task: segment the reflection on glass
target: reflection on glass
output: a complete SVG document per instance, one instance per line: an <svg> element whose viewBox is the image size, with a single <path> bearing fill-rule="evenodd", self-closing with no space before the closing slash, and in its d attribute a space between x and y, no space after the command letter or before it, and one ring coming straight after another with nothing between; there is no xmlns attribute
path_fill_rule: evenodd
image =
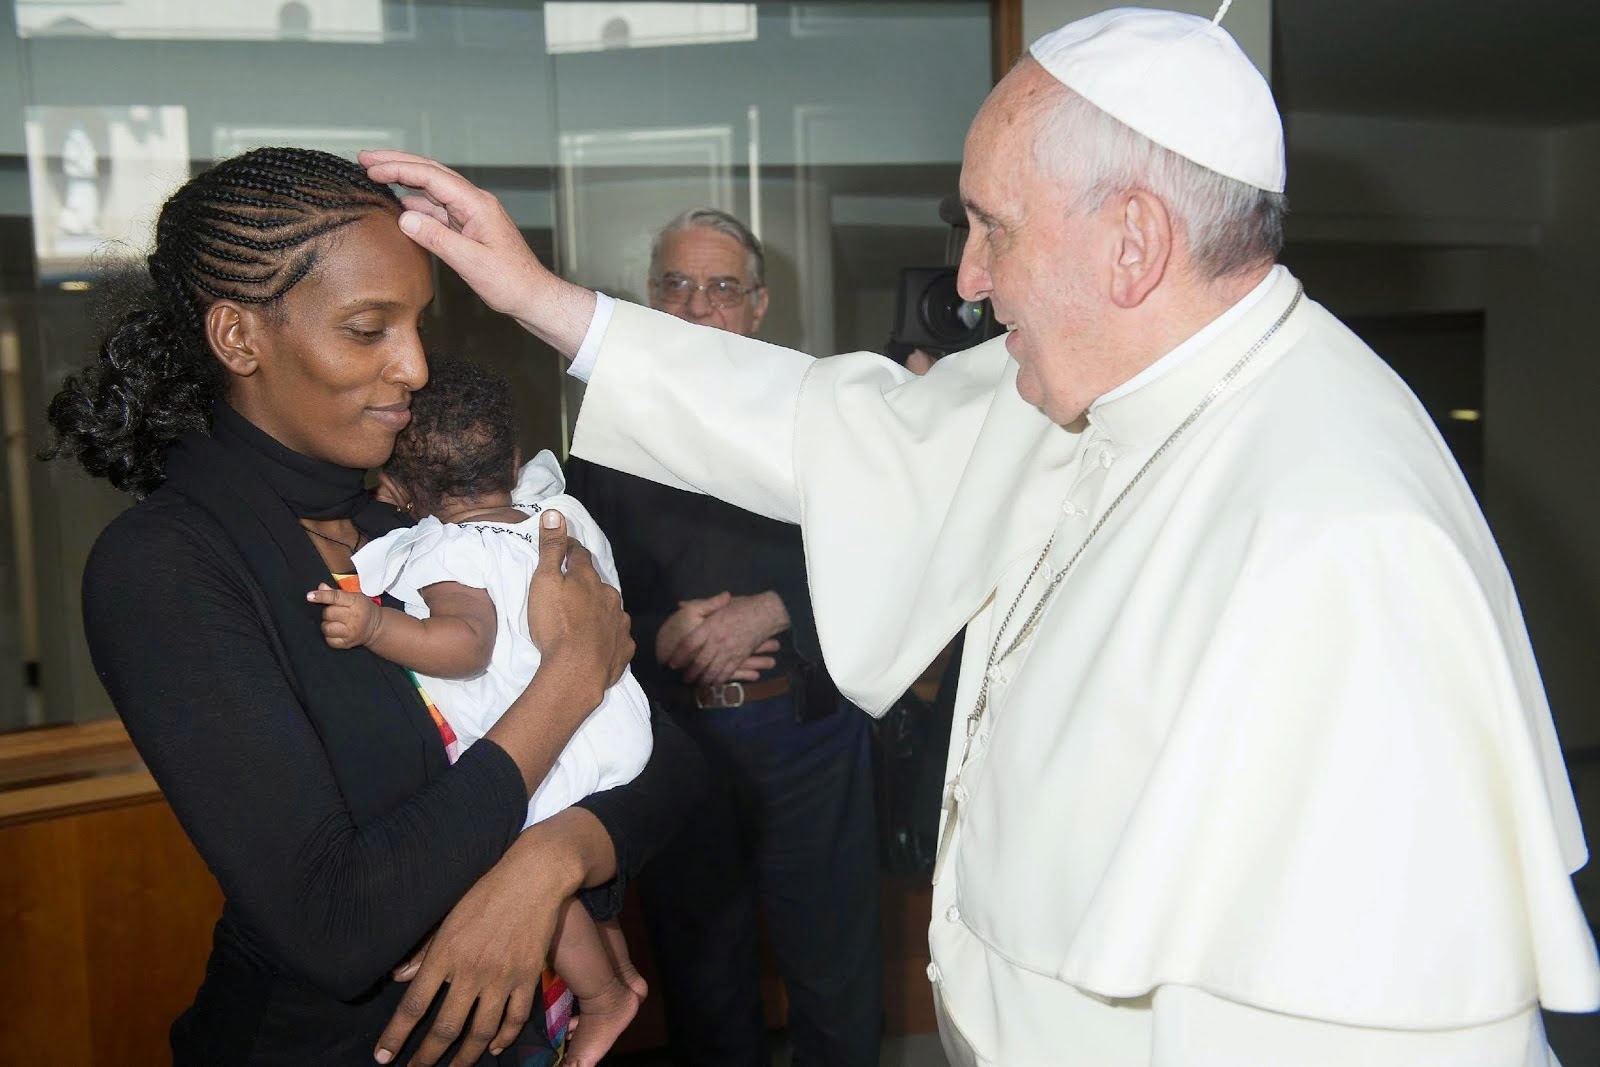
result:
<svg viewBox="0 0 1600 1067"><path fill-rule="evenodd" d="M757 36L756 4L666 2L662 3L621 2L552 2L544 4L547 51L553 54L678 45L697 45L754 40Z"/></svg>
<svg viewBox="0 0 1600 1067"><path fill-rule="evenodd" d="M211 158L221 160L261 147L289 145L316 149L352 159L361 149L385 149L404 150L406 145L404 132L397 128L341 128L302 126L252 126L225 125L214 128L211 144Z"/></svg>
<svg viewBox="0 0 1600 1067"><path fill-rule="evenodd" d="M155 213L171 188L187 177L189 157L185 108L179 106L151 107L46 107L28 107L25 126L35 249L42 283L85 272L93 255L110 241L112 255L133 255L144 246Z"/></svg>
<svg viewBox="0 0 1600 1067"><path fill-rule="evenodd" d="M384 38L385 0L141 0L16 0L15 7L19 37L80 36L161 39L278 39L380 41Z"/></svg>
<svg viewBox="0 0 1600 1067"><path fill-rule="evenodd" d="M0 53L15 57L12 140L0 144L0 194L0 248L31 249L0 276L0 731L23 723L84 721L111 711L86 652L78 610L81 567L95 536L129 501L71 468L32 460L45 439L43 408L64 377L94 357L104 286L91 268L107 255L143 253L159 202L194 169L263 144L294 144L351 156L363 146L422 151L461 171L499 197L541 257L580 283L643 300L651 233L687 207L716 206L743 218L767 245L771 302L762 337L818 353L879 346L890 331L899 269L941 263L946 236L936 204L955 189L964 130L989 85L989 0L897 0L891 3L528 3L506 0L14 0L17 20L0 19ZM513 380L523 452L561 448L576 401L558 359L510 319L487 313L450 271L440 269L426 327L430 347L485 362Z"/></svg>

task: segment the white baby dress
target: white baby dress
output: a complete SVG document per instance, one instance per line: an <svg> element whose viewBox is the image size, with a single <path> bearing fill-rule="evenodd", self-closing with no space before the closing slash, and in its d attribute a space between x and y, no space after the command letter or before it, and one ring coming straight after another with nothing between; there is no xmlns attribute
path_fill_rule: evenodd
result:
<svg viewBox="0 0 1600 1067"><path fill-rule="evenodd" d="M374 597L386 592L403 603L406 613L421 620L430 616L419 589L445 580L486 590L496 606L497 632L490 663L482 673L465 679L443 679L417 674L420 686L455 732L461 751L483 736L523 691L540 663L540 655L530 637L527 618L529 584L538 561L539 522L533 518L519 524L491 522L444 523L428 516L409 529L397 530L366 545L353 556L363 593ZM530 800L527 826L546 818L586 796L631 781L645 765L652 746L649 701L629 669L605 694L601 703L581 725ZM565 516L569 534L590 550L596 570L607 583L620 588L610 545L590 515L576 499L564 495L565 481L554 455L543 450L521 470L513 496L515 506L532 515L551 507Z"/></svg>

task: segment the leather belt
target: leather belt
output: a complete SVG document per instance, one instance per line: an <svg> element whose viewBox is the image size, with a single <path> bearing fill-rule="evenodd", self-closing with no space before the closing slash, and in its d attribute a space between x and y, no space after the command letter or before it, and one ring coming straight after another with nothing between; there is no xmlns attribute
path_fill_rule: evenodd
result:
<svg viewBox="0 0 1600 1067"><path fill-rule="evenodd" d="M701 709L738 708L749 702L768 699L790 692L790 683L788 677L780 676L749 683L735 681L714 685L682 689L681 694L684 700Z"/></svg>

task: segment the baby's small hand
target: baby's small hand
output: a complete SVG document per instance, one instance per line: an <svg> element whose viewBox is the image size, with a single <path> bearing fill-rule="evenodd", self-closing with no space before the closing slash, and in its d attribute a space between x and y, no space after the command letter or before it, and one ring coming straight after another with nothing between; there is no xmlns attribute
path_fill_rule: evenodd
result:
<svg viewBox="0 0 1600 1067"><path fill-rule="evenodd" d="M327 643L335 649L355 648L369 644L377 634L381 623L383 609L370 598L362 594L334 589L321 582L317 589L307 594L307 601L323 605L322 632Z"/></svg>

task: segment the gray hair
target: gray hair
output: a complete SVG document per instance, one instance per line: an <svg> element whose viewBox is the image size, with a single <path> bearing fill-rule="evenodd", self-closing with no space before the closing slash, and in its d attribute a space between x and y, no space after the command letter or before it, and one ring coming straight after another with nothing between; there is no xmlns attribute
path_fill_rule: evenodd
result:
<svg viewBox="0 0 1600 1067"><path fill-rule="evenodd" d="M1094 211L1113 195L1131 189L1144 190L1162 201L1185 237L1196 273L1205 281L1218 280L1275 260L1282 246L1287 200L1284 194L1260 189L1205 168L1159 145L1064 86L1060 94L1051 94L1040 104L1034 153L1036 161L1074 190L1070 211Z"/></svg>
<svg viewBox="0 0 1600 1067"><path fill-rule="evenodd" d="M657 233L652 241L649 270L651 279L659 277L663 242L668 235L696 228L706 228L736 239L746 249L746 271L748 284L757 287L765 287L765 258L761 243L751 230L731 214L712 208L696 208L685 211L677 216Z"/></svg>

